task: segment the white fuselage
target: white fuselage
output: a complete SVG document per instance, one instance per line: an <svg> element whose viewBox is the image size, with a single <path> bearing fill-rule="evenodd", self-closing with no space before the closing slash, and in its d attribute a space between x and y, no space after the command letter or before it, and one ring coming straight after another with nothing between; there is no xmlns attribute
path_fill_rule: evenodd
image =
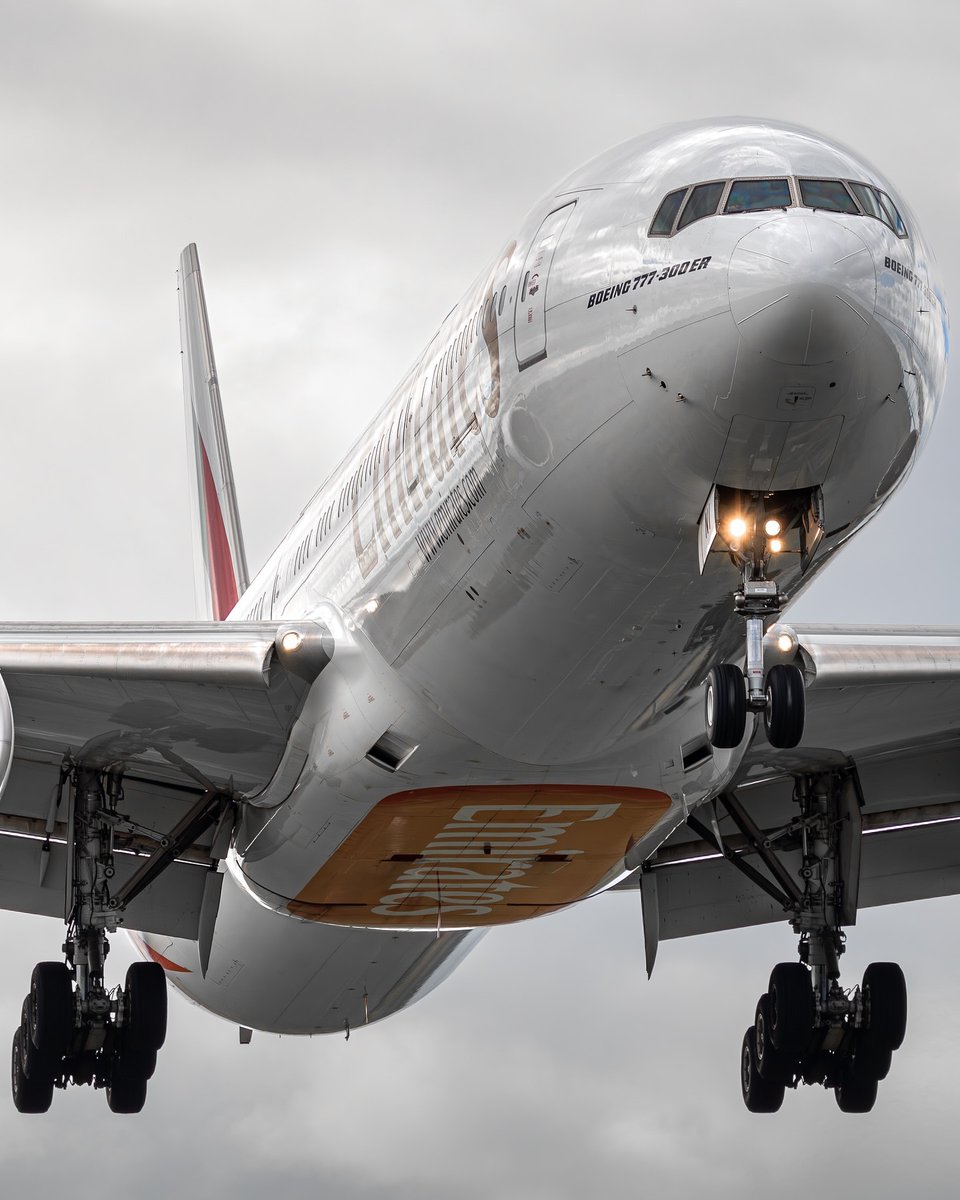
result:
<svg viewBox="0 0 960 1200"><path fill-rule="evenodd" d="M451 789L647 789L664 801L590 889L604 888L641 862L693 807L729 783L746 747L683 759L703 735L701 684L710 665L742 655L743 627L730 602L738 571L724 554L698 565L698 525L713 486L763 494L822 488L823 540L803 572L798 555L783 554L775 572L783 590L794 596L889 496L913 462L942 392L948 328L934 263L910 210L875 171L850 152L806 131L757 121L718 121L677 127L628 142L588 164L547 195L455 308L354 449L307 507L231 615L322 619L335 635L336 653L312 691L295 733L297 750L264 793L250 798L235 846L206 978L191 944L150 937L150 948L181 968L171 981L204 1006L244 1025L289 1032L334 1030L386 1015L433 986L470 942L469 929L508 920L508 893L437 892L407 920L382 900L353 923L309 889L387 797ZM825 211L804 203L798 180L852 181L881 188L904 217L906 237L870 213ZM723 181L721 211L657 235L650 228L664 198L680 188ZM725 213L736 180L784 180L791 200L785 207Z"/></svg>

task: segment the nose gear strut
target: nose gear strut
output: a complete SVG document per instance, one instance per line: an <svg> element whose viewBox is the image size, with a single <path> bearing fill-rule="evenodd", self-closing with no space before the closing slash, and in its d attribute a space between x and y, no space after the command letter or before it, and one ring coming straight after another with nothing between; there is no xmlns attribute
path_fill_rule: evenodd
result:
<svg viewBox="0 0 960 1200"><path fill-rule="evenodd" d="M793 748L802 738L805 713L804 675L795 664L775 664L765 675L763 653L764 627L777 619L788 597L780 592L777 581L768 577L768 567L782 529L780 520L767 512L767 498L759 494L750 497L746 515L728 522L736 532L728 535L729 548L741 571L741 585L734 598L735 611L746 620L745 672L732 663L713 666L705 686L705 722L709 740L716 748L734 748L743 741L747 712L763 713L766 736L774 748Z"/></svg>

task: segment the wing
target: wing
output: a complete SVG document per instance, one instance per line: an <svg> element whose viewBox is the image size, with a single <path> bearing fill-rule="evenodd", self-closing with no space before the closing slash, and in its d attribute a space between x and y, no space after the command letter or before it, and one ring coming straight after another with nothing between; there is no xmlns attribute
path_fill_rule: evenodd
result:
<svg viewBox="0 0 960 1200"><path fill-rule="evenodd" d="M114 868L110 894L126 903L126 924L145 931L198 939L205 912L215 915L220 877L212 869L226 851L238 802L253 799L279 777L297 778L305 757L291 735L310 686L332 655L332 637L317 623L214 622L185 625L113 626L0 624L0 675L9 697L15 733L8 780L0 798L0 907L64 918L72 906L72 778L78 769L100 772L112 788Z"/></svg>
<svg viewBox="0 0 960 1200"><path fill-rule="evenodd" d="M857 908L960 893L960 629L853 629L810 625L796 630L807 687L807 720L801 745L795 750L774 750L759 731L743 760L732 789L716 807L694 813L622 887L641 887L649 970L660 940L784 919L784 884L764 861L763 844L772 847L787 876L795 880L802 861L792 793L796 776L835 770L847 783L850 822L859 835L850 849L850 866L859 888L850 901L847 924L854 922Z"/></svg>

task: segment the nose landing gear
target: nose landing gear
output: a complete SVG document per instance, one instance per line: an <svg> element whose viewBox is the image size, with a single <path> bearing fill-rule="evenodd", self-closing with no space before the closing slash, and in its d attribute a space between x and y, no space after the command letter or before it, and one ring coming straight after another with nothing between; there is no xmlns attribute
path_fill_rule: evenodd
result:
<svg viewBox="0 0 960 1200"><path fill-rule="evenodd" d="M763 714L766 736L774 748L794 748L802 738L805 715L805 692L802 671L793 664L775 664L765 676L763 656L764 626L778 617L787 598L780 591L776 580L768 577L769 563L783 548L784 519L767 508L768 497L751 497L746 516L737 516L726 521L727 546L741 570L741 587L735 595L735 611L746 620L746 671L728 663L714 665L706 681L705 720L709 741L717 748L734 748L740 744L745 732L747 711Z"/></svg>

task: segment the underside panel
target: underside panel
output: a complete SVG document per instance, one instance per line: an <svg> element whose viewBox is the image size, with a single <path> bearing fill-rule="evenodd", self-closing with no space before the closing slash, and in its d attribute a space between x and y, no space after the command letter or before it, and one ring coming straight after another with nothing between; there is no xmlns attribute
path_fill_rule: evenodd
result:
<svg viewBox="0 0 960 1200"><path fill-rule="evenodd" d="M288 907L294 915L335 924L405 929L442 929L487 926L522 920L574 903L597 889L619 869L630 846L648 832L672 804L665 793L638 788L561 785L504 785L422 789L395 794L380 802Z"/></svg>
<svg viewBox="0 0 960 1200"><path fill-rule="evenodd" d="M346 928L284 918L258 904L226 875L216 933L206 973L201 972L197 944L178 938L149 936L144 939L153 955L162 958L171 984L204 1007L235 1023L278 1033L302 1034L361 1031L364 1025L386 1017L423 996L445 978L482 936L481 932L400 932Z"/></svg>

